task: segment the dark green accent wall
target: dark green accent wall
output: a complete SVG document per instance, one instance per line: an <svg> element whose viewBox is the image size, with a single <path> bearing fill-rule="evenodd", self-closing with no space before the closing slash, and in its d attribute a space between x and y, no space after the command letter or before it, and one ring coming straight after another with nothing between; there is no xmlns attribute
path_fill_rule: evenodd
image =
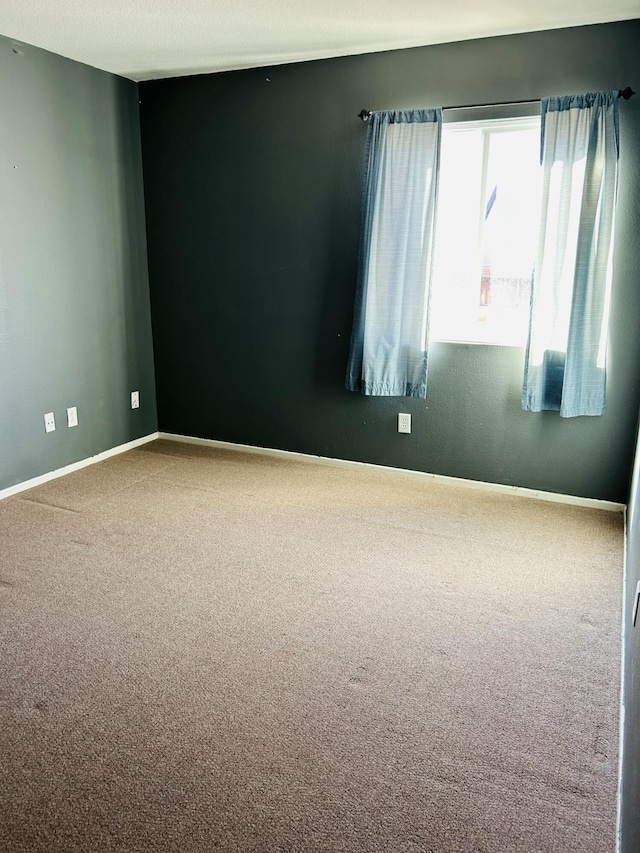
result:
<svg viewBox="0 0 640 853"><path fill-rule="evenodd" d="M157 424L148 283L137 84L8 39L0 39L0 490L155 431ZM43 415L52 410L56 417L56 432L45 435ZM78 408L79 426L69 429L66 425L66 407ZM141 409L131 411L129 391L141 391Z"/></svg>
<svg viewBox="0 0 640 853"><path fill-rule="evenodd" d="M637 240L640 124L640 96L621 107L622 151L609 368L608 411L604 417L561 420L556 413L533 414L520 411L524 350L484 346L437 344L432 347L427 401L365 398L343 389L353 311L366 128L356 117L361 108L377 109L505 101L640 85L640 21L513 36L214 75L150 82L140 86L150 274L160 429L168 431L623 502L628 492L639 396L640 245ZM396 416L401 410L413 414L413 434L397 435Z"/></svg>

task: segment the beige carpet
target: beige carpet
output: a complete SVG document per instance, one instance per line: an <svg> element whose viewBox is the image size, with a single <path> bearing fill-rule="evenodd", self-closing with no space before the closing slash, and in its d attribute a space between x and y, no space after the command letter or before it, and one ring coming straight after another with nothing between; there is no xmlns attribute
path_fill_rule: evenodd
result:
<svg viewBox="0 0 640 853"><path fill-rule="evenodd" d="M623 533L621 515L426 483L383 472L353 471L158 442L0 502L0 849L4 851L236 851L244 853L380 853L506 853L512 851L603 853L614 850Z"/></svg>

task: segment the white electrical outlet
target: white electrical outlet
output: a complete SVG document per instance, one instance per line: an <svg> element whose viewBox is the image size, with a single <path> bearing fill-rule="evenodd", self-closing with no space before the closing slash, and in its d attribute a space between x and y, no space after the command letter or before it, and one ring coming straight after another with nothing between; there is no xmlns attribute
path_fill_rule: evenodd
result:
<svg viewBox="0 0 640 853"><path fill-rule="evenodd" d="M411 434L411 414L405 413L398 413L398 433Z"/></svg>
<svg viewBox="0 0 640 853"><path fill-rule="evenodd" d="M45 432L47 433L55 431L56 428L55 423L55 419L54 414L55 413L51 412L44 415Z"/></svg>
<svg viewBox="0 0 640 853"><path fill-rule="evenodd" d="M140 396L139 391L131 391L131 409L135 409L139 408L140 404Z"/></svg>
<svg viewBox="0 0 640 853"><path fill-rule="evenodd" d="M67 421L68 427L74 427L78 425L77 407L73 407L67 408Z"/></svg>

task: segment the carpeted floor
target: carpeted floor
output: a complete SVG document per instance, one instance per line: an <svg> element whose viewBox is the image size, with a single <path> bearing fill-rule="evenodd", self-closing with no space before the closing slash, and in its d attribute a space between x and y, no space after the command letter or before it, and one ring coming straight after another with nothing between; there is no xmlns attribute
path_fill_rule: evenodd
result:
<svg viewBox="0 0 640 853"><path fill-rule="evenodd" d="M237 853L505 853L512 851L603 853L614 850L623 533L622 515L433 484L381 472L338 469L159 441L0 502L0 850L50 853L121 851L227 851Z"/></svg>

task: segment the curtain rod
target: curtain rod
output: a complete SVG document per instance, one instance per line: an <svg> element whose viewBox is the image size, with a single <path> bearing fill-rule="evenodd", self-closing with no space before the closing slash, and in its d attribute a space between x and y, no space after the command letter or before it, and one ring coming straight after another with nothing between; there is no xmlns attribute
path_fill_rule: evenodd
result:
<svg viewBox="0 0 640 853"><path fill-rule="evenodd" d="M470 109L474 109L504 106L516 106L536 103L540 103L540 99L528 99L530 100L508 101L498 102L483 104L469 104L444 107L443 110ZM637 93L628 86L618 91L618 98L622 98L628 100ZM372 115L372 111L364 109L357 115L363 122L367 122Z"/></svg>

